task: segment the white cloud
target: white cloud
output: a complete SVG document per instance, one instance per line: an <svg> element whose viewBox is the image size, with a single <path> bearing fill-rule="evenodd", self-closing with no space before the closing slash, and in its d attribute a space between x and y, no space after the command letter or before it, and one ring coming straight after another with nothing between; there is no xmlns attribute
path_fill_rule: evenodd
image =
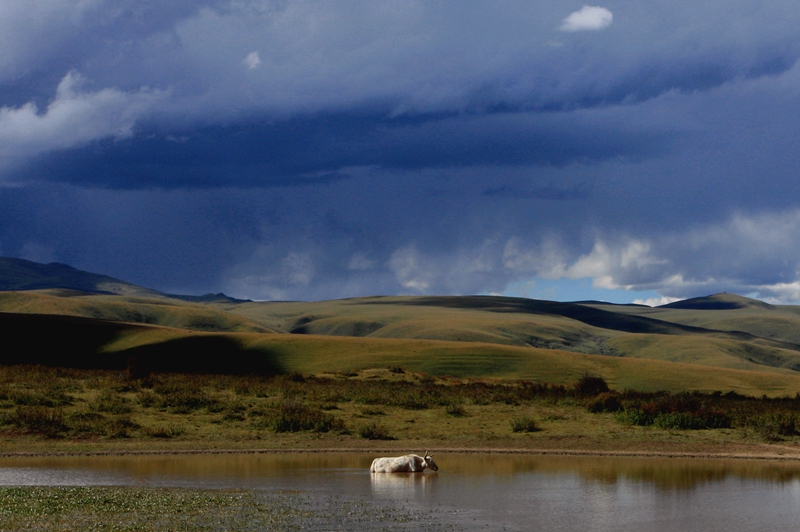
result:
<svg viewBox="0 0 800 532"><path fill-rule="evenodd" d="M800 279L789 283L777 283L769 285L764 285L758 286L755 296L760 298L769 303L776 304L800 304Z"/></svg>
<svg viewBox="0 0 800 532"><path fill-rule="evenodd" d="M301 294L309 292L305 290L317 280L317 268L314 262L312 251L289 251L281 256L281 252L268 246L258 246L247 260L227 270L225 274L224 287L227 293L250 298L266 300L282 300L297 299Z"/></svg>
<svg viewBox="0 0 800 532"><path fill-rule="evenodd" d="M243 62L248 68L248 69L252 70L256 68L261 64L261 60L258 51L253 51L244 58Z"/></svg>
<svg viewBox="0 0 800 532"><path fill-rule="evenodd" d="M286 283L292 285L299 285L306 286L310 284L315 275L315 268L310 253L301 253L291 252L283 259L282 264L283 277Z"/></svg>
<svg viewBox="0 0 800 532"><path fill-rule="evenodd" d="M561 31L571 32L600 30L610 26L613 20L613 15L611 11L603 7L585 5L579 10L572 13L564 19L562 26L560 27Z"/></svg>
<svg viewBox="0 0 800 532"><path fill-rule="evenodd" d="M29 157L48 151L76 147L94 140L111 137L123 138L131 135L136 121L165 96L163 92L146 89L131 93L124 92L114 88L107 88L94 92L80 92L84 80L77 72L69 72L58 85L55 97L42 114L34 103L30 102L16 108L0 107L0 161L6 165L22 158Z"/></svg>
<svg viewBox="0 0 800 532"><path fill-rule="evenodd" d="M611 246L602 241L597 241L590 253L581 257L572 265L566 269L564 276L568 278L577 279L587 277L593 278L593 285L598 288L615 289L623 288L630 289L631 286L624 284L624 280L631 277L638 277L644 272L652 267L667 264L666 260L655 257L651 252L651 243L635 240L630 240L616 246Z"/></svg>
<svg viewBox="0 0 800 532"><path fill-rule="evenodd" d="M423 292L428 289L431 283L431 273L427 271L423 264L423 258L413 245L398 249L392 254L388 263L388 267L394 274L398 282L404 288L419 292Z"/></svg>
<svg viewBox="0 0 800 532"><path fill-rule="evenodd" d="M566 268L567 252L555 238L547 238L541 244L533 246L516 237L512 237L505 244L502 255L502 264L507 271L524 275L535 275L547 278L558 278L563 276Z"/></svg>
<svg viewBox="0 0 800 532"><path fill-rule="evenodd" d="M633 302L634 304L645 305L652 307L656 307L683 300L679 298L665 296L657 297L643 299L635 299Z"/></svg>
<svg viewBox="0 0 800 532"><path fill-rule="evenodd" d="M373 268L376 262L367 257L366 253L362 252L355 252L350 258L348 262L347 268L348 270L363 271L369 270Z"/></svg>

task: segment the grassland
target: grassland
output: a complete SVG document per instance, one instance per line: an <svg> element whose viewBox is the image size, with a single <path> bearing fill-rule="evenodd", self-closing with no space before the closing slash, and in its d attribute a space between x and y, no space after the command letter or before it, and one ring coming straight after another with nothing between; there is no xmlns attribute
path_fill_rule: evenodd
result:
<svg viewBox="0 0 800 532"><path fill-rule="evenodd" d="M158 353L159 360L186 344L197 350L200 341L194 332L216 332L217 336L202 336L225 354L241 360L243 351L266 359L276 371L318 371L360 369L398 364L420 371L458 376L524 378L565 383L586 369L597 372L612 382L627 387L676 390L675 383L709 384L699 390L730 389L742 393L758 393L755 381L727 370L794 376L800 365L800 308L776 307L726 294L705 298L707 306L724 308L660 308L599 304L571 304L508 298L470 297L381 297L307 303L281 303L214 301L206 303L190 302L165 297L151 298L45 290L0 293L0 311L29 316L40 330L53 326L41 321L41 316L62 316L149 327L118 327L112 338L106 338L101 344L72 350L102 352L113 358L132 349ZM563 353L678 363L673 369L623 362L599 362L593 358L568 356ZM797 387L780 378L761 391L768 394L795 393ZM713 375L702 369L703 379L690 377L699 370L681 365L714 367ZM554 369L545 373L545 364ZM47 345L34 350L47 351ZM631 378L640 369L639 378Z"/></svg>
<svg viewBox="0 0 800 532"><path fill-rule="evenodd" d="M0 322L7 347L0 360L0 451L71 452L210 449L496 448L500 449L769 454L797 452L796 416L800 391L800 353L794 325L800 326L800 308L772 306L727 294L685 302L682 307L656 308L593 303L573 304L498 297L380 297L310 303L258 303L216 298L203 302L157 296L92 294L52 289L21 292L0 292ZM585 375L596 375L611 387L610 396L579 393L574 385Z"/></svg>
<svg viewBox="0 0 800 532"><path fill-rule="evenodd" d="M448 375L461 378L488 378L521 379L567 385L585 373L599 374L617 389L685 391L733 391L741 394L779 396L800 392L800 376L792 370L756 364L742 364L742 368L717 367L710 371L709 366L648 358L591 355L559 350L474 342L287 334L225 333L205 333L183 329L51 315L0 314L0 323L6 332L5 340L16 348L3 352L2 363L38 363L51 366L106 369L124 371L134 365L142 371L197 372L228 374L256 374L316 373L394 367L441 376ZM647 334L628 335L637 339L647 339Z"/></svg>
<svg viewBox="0 0 800 532"><path fill-rule="evenodd" d="M47 368L39 366L0 366L0 453L33 452L116 452L236 449L450 449L566 450L759 455L800 454L800 398L755 399L735 394L676 394L608 390L602 378L585 376L569 387L531 382L438 378L397 368L340 373L294 374L273 377L170 374L153 374L143 379L132 379L113 371Z"/></svg>

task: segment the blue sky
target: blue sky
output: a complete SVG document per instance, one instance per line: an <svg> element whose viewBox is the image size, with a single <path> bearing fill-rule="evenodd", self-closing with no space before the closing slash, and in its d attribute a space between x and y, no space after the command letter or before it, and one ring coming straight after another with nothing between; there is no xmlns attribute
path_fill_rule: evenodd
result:
<svg viewBox="0 0 800 532"><path fill-rule="evenodd" d="M5 0L0 13L0 254L44 262L57 261L166 291L181 293L219 292L254 299L320 299L380 294L459 294L496 293L567 300L594 299L659 302L726 291L780 303L800 302L800 11L794 1L694 1L524 2L220 0L158 2L150 0Z"/></svg>

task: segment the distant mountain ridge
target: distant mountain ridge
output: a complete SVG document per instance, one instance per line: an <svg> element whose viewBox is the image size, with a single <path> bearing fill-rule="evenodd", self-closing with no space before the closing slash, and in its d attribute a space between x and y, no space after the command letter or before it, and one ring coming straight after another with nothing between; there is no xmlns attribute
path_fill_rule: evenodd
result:
<svg viewBox="0 0 800 532"><path fill-rule="evenodd" d="M729 310L751 308L758 308L768 310L773 310L775 306L764 302L735 294L725 293L710 295L710 296L691 298L660 306L657 308L674 309L697 310Z"/></svg>
<svg viewBox="0 0 800 532"><path fill-rule="evenodd" d="M169 294L130 283L105 275L88 272L57 262L43 264L23 259L8 257L0 257L0 291L23 291L53 289L62 289L94 294L148 297L164 297L193 302L238 302L245 301L231 298L222 293L193 296Z"/></svg>

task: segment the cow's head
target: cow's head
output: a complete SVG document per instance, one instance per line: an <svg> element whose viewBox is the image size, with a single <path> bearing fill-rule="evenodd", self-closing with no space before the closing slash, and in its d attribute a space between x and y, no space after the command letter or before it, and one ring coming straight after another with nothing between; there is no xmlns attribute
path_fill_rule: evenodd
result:
<svg viewBox="0 0 800 532"><path fill-rule="evenodd" d="M431 454L430 456L426 450L425 454L424 459L426 466L432 470L433 471L438 471L438 467L434 461Z"/></svg>

